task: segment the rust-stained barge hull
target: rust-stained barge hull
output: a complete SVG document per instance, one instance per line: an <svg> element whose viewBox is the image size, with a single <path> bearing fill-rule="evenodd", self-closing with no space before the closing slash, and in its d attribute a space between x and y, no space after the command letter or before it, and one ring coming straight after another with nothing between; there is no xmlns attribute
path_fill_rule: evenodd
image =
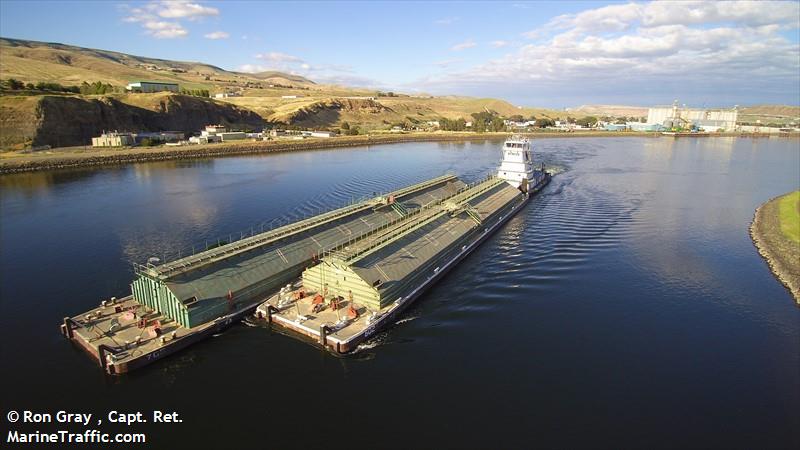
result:
<svg viewBox="0 0 800 450"><path fill-rule="evenodd" d="M121 375L183 350L187 347L222 331L241 320L246 315L251 314L259 302L255 302L235 313L221 317L213 321L192 329L185 329L181 327L167 324L163 325L162 332L157 335L147 334L149 329L129 328L137 325L134 320L122 325L128 330L117 330L112 334L102 333L99 328L114 320L121 321L121 316L134 310L141 310L131 295L121 299L109 300L106 304L89 311L82 317L67 317L61 327L62 334L89 354L106 373L113 375ZM137 341L136 338L145 335L145 339ZM124 309L120 312L116 311L117 306Z"/></svg>

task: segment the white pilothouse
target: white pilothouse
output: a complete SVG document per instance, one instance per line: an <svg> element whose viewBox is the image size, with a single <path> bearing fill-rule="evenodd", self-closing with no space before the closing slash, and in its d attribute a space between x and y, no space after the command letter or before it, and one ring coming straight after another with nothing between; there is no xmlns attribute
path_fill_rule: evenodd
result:
<svg viewBox="0 0 800 450"><path fill-rule="evenodd" d="M530 139L520 136L513 136L506 140L503 146L503 158L500 166L498 170L498 178L505 180L514 187L519 189L523 192L528 193L530 186L537 187L542 178L545 174L543 164L541 170L534 170L533 163L533 154Z"/></svg>

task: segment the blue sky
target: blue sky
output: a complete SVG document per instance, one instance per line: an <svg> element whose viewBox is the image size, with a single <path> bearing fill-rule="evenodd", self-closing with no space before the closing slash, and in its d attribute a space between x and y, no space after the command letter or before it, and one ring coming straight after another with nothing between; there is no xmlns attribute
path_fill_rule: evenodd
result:
<svg viewBox="0 0 800 450"><path fill-rule="evenodd" d="M0 5L0 36L55 42L159 58L206 62L232 71L278 70L300 74L319 82L392 89L398 91L497 97L525 106L565 107L596 103L645 105L670 102L676 98L687 104L723 106L768 103L800 104L800 2L567 2L240 2L150 1L145 2L71 1L34 2L1 0Z"/></svg>

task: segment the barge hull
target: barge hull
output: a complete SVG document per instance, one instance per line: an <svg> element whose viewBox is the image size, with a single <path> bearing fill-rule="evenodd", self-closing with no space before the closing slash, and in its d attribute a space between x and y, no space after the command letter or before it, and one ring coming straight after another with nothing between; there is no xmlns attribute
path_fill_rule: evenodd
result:
<svg viewBox="0 0 800 450"><path fill-rule="evenodd" d="M258 313L259 317L267 315L271 325L278 325L297 335L318 343L325 349L338 354L345 354L355 351L360 344L375 336L379 332L390 327L397 317L454 267L464 259L520 211L530 200L534 196L550 182L552 176L547 172L538 184L531 189L529 194L511 211L491 226L475 240L426 280L406 297L396 303L394 307L363 331L346 339L341 339L334 336L323 336L322 332L277 314L272 314L269 309L265 311L260 308Z"/></svg>
<svg viewBox="0 0 800 450"><path fill-rule="evenodd" d="M65 323L60 326L61 333L72 342L90 355L107 374L114 375L120 375L142 367L173 354L228 328L253 312L261 301L251 304L233 313L192 329L178 328L182 332L180 337L168 340L159 346L155 341L159 337L153 338L153 342L146 341L141 344L149 348L134 356L128 356L116 361L111 362L106 359L106 355L119 353L120 349L114 349L104 345L96 345L83 329L80 318L74 317L65 319ZM133 301L132 295L118 300L121 303ZM131 344L131 348L126 346L125 350L137 350L136 344ZM102 309L102 307L90 311L89 313L95 312ZM72 327L70 331L66 330L68 326Z"/></svg>

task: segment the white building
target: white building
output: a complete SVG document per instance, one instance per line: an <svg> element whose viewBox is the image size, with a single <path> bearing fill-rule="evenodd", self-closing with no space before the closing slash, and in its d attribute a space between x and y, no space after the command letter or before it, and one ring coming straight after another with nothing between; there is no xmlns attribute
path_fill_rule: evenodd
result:
<svg viewBox="0 0 800 450"><path fill-rule="evenodd" d="M135 144L135 137L130 133L125 133L112 132L108 133L104 133L99 137L92 137L92 143L93 147L117 147L130 146Z"/></svg>
<svg viewBox="0 0 800 450"><path fill-rule="evenodd" d="M204 130L201 131L201 135L205 136L218 134L219 133L223 133L227 131L226 127L222 125L207 125Z"/></svg>
<svg viewBox="0 0 800 450"><path fill-rule="evenodd" d="M194 144L206 144L216 142L221 142L221 137L216 135L208 135L204 136L193 136L189 138L189 143Z"/></svg>
<svg viewBox="0 0 800 450"><path fill-rule="evenodd" d="M335 136L335 133L328 131L303 131L301 135L309 137L326 138L330 138Z"/></svg>

